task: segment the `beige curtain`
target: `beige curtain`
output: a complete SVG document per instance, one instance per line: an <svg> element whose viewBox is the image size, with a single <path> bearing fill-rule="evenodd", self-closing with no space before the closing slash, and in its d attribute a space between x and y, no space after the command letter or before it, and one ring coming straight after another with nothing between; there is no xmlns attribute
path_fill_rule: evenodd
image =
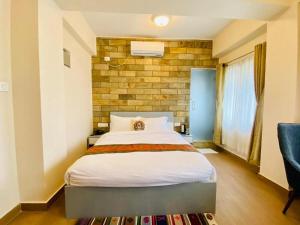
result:
<svg viewBox="0 0 300 225"><path fill-rule="evenodd" d="M224 89L223 91L224 81L225 65L223 64L219 64L218 66L217 64L216 77L216 111L215 120L214 131L213 142L217 145L221 145L222 143L221 139L222 135L221 133L222 125L222 109L223 99Z"/></svg>
<svg viewBox="0 0 300 225"><path fill-rule="evenodd" d="M254 62L254 79L255 91L257 106L254 124L251 143L249 157L248 159L249 163L258 166L260 165L261 146L262 132L262 126L263 106L264 92L265 80L265 76L266 54L266 43L263 43L256 46L255 45Z"/></svg>

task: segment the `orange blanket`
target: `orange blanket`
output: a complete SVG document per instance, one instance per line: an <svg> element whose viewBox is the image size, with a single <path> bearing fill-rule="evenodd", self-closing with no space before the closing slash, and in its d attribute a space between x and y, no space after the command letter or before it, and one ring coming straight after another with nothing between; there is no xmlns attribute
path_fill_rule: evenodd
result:
<svg viewBox="0 0 300 225"><path fill-rule="evenodd" d="M125 144L121 145L102 145L94 146L90 148L87 150L87 154L91 154L112 153L118 153L137 152L148 152L169 151L182 151L193 152L197 152L197 151L192 145L184 144Z"/></svg>

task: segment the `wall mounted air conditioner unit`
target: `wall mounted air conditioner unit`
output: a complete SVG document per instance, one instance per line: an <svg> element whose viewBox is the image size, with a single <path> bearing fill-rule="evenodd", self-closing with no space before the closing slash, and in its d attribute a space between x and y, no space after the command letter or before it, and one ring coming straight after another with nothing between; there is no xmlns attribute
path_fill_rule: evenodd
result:
<svg viewBox="0 0 300 225"><path fill-rule="evenodd" d="M154 42L136 41L131 41L131 55L134 56L147 56L158 57L162 57L164 54L164 43L162 42Z"/></svg>

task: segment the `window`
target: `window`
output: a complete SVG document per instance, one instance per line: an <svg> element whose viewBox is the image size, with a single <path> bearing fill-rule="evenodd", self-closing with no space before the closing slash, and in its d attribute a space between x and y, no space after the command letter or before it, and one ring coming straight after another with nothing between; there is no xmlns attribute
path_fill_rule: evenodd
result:
<svg viewBox="0 0 300 225"><path fill-rule="evenodd" d="M235 154L245 159L248 157L251 137L256 109L256 102L254 86L254 55L250 54L228 65L225 70L224 94L223 103L222 135L222 144Z"/></svg>

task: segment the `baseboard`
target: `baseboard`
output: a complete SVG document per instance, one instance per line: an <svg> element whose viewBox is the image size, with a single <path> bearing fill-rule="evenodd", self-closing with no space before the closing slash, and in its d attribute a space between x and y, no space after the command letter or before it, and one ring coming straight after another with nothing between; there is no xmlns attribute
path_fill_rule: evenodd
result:
<svg viewBox="0 0 300 225"><path fill-rule="evenodd" d="M228 150L222 145L217 145L218 150L225 153L230 155L237 160L239 160L241 162L252 171L257 174L259 174L260 168L258 166L252 165L247 162L248 161L244 159Z"/></svg>
<svg viewBox="0 0 300 225"><path fill-rule="evenodd" d="M276 189L286 194L287 196L288 194L288 192L290 192L283 187L279 185L272 181L260 174L258 174L259 179L260 179L272 186Z"/></svg>
<svg viewBox="0 0 300 225"><path fill-rule="evenodd" d="M26 211L44 211L49 209L49 208L58 198L60 196L63 194L65 185L63 185L47 202L43 203L38 203L40 202L34 203L21 203L21 210Z"/></svg>
<svg viewBox="0 0 300 225"><path fill-rule="evenodd" d="M193 146L195 146L197 148L210 148L214 150L218 150L216 145L211 141L201 140L202 141L198 140L193 142Z"/></svg>
<svg viewBox="0 0 300 225"><path fill-rule="evenodd" d="M18 216L21 211L21 205L19 204L16 206L7 213L1 218L0 219L0 225L5 225L9 224L12 220Z"/></svg>

